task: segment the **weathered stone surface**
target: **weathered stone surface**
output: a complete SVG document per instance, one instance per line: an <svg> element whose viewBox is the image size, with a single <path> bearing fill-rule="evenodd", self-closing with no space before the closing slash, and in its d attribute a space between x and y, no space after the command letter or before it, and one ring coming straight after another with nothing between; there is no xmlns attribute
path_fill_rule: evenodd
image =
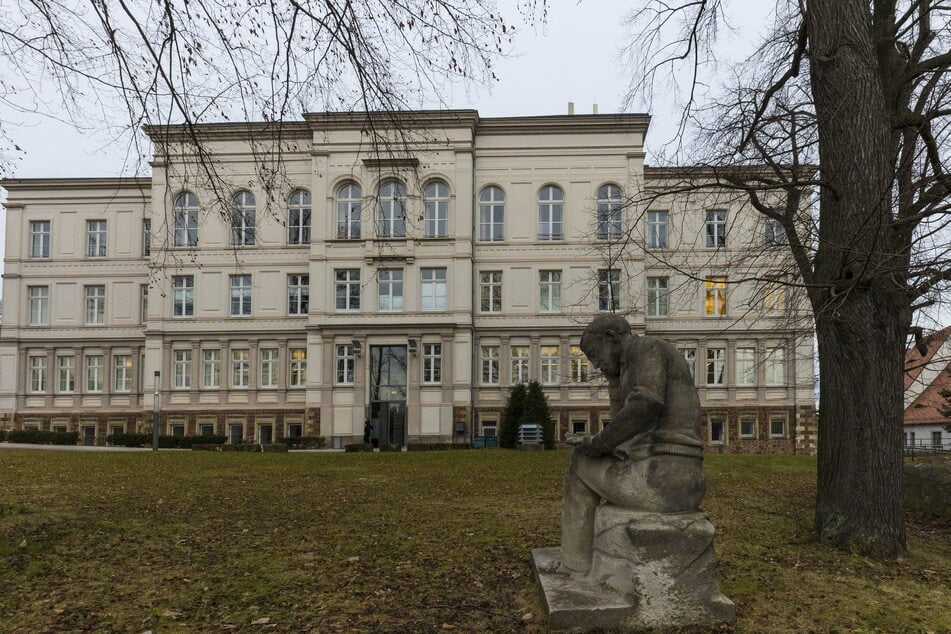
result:
<svg viewBox="0 0 951 634"><path fill-rule="evenodd" d="M905 502L907 507L923 514L951 521L951 460L943 459L936 459L922 462L906 463L904 467Z"/></svg>

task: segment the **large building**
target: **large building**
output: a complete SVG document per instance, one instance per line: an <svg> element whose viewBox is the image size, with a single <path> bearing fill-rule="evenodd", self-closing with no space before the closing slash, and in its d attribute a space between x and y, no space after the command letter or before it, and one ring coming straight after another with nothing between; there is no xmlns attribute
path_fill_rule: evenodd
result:
<svg viewBox="0 0 951 634"><path fill-rule="evenodd" d="M102 442L109 433L149 429L155 393L159 394L163 434L219 434L266 443L289 435L324 436L338 446L362 439L368 418L383 442L467 442L494 434L511 384L539 379L558 418L560 432L596 432L609 420L606 390L577 347L584 325L601 310L623 312L636 333L663 336L680 349L696 373L709 445L730 451L813 452L815 445L812 332L793 316L803 307L779 285L754 283L786 263L782 232L737 199L718 199L707 193L673 193L679 170L645 167L643 145L650 118L644 114L482 118L473 110L384 114L316 113L280 127L251 123L149 128L155 150L151 178L9 180L3 298L4 319L0 333L0 426L78 431L85 442Z"/></svg>

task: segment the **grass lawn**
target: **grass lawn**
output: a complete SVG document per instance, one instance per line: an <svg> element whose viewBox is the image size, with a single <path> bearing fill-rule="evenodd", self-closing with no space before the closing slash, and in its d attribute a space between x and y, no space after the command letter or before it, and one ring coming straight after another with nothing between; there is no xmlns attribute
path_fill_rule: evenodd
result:
<svg viewBox="0 0 951 634"><path fill-rule="evenodd" d="M558 544L561 484L567 452L510 452L502 450L366 454L259 454L196 452L101 453L0 450L0 630L7 632L70 631L348 631L546 631L529 562L529 549ZM815 483L815 460L804 456L708 456L709 491L704 505L717 529L717 548L723 592L738 604L738 632L830 631L951 632L951 528L909 519L910 557L897 563L881 564L818 547L809 530Z"/></svg>

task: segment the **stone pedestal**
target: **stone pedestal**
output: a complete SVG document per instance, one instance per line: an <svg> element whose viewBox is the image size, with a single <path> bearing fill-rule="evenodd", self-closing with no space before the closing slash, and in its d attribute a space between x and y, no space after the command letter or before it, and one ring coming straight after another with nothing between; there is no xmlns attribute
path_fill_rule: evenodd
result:
<svg viewBox="0 0 951 634"><path fill-rule="evenodd" d="M581 578L549 572L560 559L560 548L534 549L533 555L534 568L548 615L550 627L585 631L598 628L639 629L649 627L708 625L735 622L735 605L720 592L713 545L714 529L706 514L701 512L673 514L635 512L603 504L596 512L593 562L589 574Z"/></svg>

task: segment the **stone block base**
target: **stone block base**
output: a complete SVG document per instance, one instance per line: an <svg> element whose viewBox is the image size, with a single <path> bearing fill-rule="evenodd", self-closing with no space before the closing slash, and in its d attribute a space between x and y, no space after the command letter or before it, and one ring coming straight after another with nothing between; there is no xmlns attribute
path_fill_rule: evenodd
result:
<svg viewBox="0 0 951 634"><path fill-rule="evenodd" d="M595 549L590 572L584 576L571 576L553 571L561 557L560 548L533 549L533 565L547 613L550 628L586 631L598 628L614 628L636 630L646 628L731 623L735 621L735 605L720 592L713 546L714 529L705 513L664 514L636 512L605 505L598 509L595 520Z"/></svg>

